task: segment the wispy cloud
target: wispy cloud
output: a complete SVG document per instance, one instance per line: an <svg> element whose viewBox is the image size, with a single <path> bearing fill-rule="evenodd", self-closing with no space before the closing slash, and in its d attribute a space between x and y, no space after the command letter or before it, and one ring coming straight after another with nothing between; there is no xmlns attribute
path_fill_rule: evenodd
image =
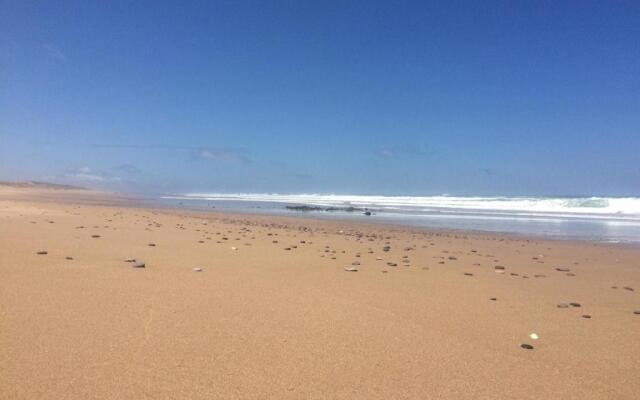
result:
<svg viewBox="0 0 640 400"><path fill-rule="evenodd" d="M229 162L236 162L246 164L250 163L250 159L241 151L237 149L209 148L201 148L194 151L195 158L200 159L216 161Z"/></svg>
<svg viewBox="0 0 640 400"><path fill-rule="evenodd" d="M69 180L76 182L92 182L96 183L103 182L120 182L121 178L107 174L99 172L94 171L90 168L86 166L75 168L76 169L69 170L62 175L62 179Z"/></svg>
<svg viewBox="0 0 640 400"><path fill-rule="evenodd" d="M43 44L42 46L44 50L47 54L50 57L58 61L65 62L67 61L67 57L59 48L52 44Z"/></svg>
<svg viewBox="0 0 640 400"><path fill-rule="evenodd" d="M420 158L424 157L428 157L430 153L425 145L417 144L398 145L394 144L394 145L380 147L373 150L373 153L376 157L384 159L394 159L402 157L416 157Z"/></svg>
<svg viewBox="0 0 640 400"><path fill-rule="evenodd" d="M193 146L171 145L145 144L98 144L92 144L93 147L102 148L118 148L127 149L150 150L178 150L190 152L193 159L200 160L205 160L221 162L233 162L247 164L252 162L247 153L246 149L240 148L211 147L207 146Z"/></svg>
<svg viewBox="0 0 640 400"><path fill-rule="evenodd" d="M377 156L384 158L392 158L395 156L395 152L391 149L387 148L380 148L382 149L377 149L375 152Z"/></svg>

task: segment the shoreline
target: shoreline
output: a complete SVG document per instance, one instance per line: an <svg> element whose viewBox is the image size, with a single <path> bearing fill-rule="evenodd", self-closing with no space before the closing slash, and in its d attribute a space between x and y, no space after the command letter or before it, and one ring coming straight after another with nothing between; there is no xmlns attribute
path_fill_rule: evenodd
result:
<svg viewBox="0 0 640 400"><path fill-rule="evenodd" d="M371 228L388 229L399 231L409 231L419 233L426 233L475 236L482 237L508 239L516 239L526 241L542 241L568 243L576 245L583 244L612 246L624 248L640 248L640 242L631 242L596 240L585 238L575 238L555 236L546 236L514 232L508 232L481 230L431 227L399 224L382 221L368 220L359 221L338 216L323 217L301 212L294 215L285 215L258 211L232 211L220 209L203 209L159 203L156 195L116 192L104 192L87 189L83 189L79 191L66 189L38 190L21 188L22 193L14 199L26 201L65 204L71 202L87 205L95 205L154 210L159 211L172 211L174 215L189 215L227 217L232 215L236 218L251 217L288 220L300 224L304 221L321 222L339 225L353 225ZM7 196L0 191L0 201Z"/></svg>

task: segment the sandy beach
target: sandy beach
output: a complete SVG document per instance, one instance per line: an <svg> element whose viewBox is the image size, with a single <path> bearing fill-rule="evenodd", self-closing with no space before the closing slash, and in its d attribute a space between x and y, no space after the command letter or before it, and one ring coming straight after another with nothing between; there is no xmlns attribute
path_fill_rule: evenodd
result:
<svg viewBox="0 0 640 400"><path fill-rule="evenodd" d="M332 221L144 208L121 196L79 190L0 186L0 399L562 399L639 399L640 387L640 248L587 242L551 241L501 235L434 231Z"/></svg>

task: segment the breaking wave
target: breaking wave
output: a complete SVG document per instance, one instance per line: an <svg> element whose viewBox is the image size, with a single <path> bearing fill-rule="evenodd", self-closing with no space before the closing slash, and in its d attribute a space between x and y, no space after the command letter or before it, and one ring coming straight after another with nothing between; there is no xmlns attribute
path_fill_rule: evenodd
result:
<svg viewBox="0 0 640 400"><path fill-rule="evenodd" d="M467 197L441 196L380 196L346 195L296 194L231 194L209 193L194 193L181 196L166 196L166 198L218 201L239 201L293 204L326 207L354 207L384 210L395 212L444 212L448 213L503 214L541 216L558 216L617 219L616 217L640 221L640 198L634 197L619 198L609 197Z"/></svg>

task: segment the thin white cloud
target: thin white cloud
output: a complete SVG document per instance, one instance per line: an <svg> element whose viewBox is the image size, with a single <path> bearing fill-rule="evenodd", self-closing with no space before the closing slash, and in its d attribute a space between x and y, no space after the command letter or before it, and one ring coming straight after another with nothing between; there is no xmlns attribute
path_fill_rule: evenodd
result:
<svg viewBox="0 0 640 400"><path fill-rule="evenodd" d="M203 148L196 151L196 157L202 159L215 161L234 162L248 162L248 159L242 154L239 151L230 149L223 149Z"/></svg>
<svg viewBox="0 0 640 400"><path fill-rule="evenodd" d="M73 181L82 182L120 182L122 178L115 176L110 176L106 174L92 171L92 169L86 166L84 166L64 173L62 176L64 179Z"/></svg>
<svg viewBox="0 0 640 400"><path fill-rule="evenodd" d="M65 54L57 47L51 44L45 44L42 46L48 56L58 61L65 62L67 61L67 58Z"/></svg>

